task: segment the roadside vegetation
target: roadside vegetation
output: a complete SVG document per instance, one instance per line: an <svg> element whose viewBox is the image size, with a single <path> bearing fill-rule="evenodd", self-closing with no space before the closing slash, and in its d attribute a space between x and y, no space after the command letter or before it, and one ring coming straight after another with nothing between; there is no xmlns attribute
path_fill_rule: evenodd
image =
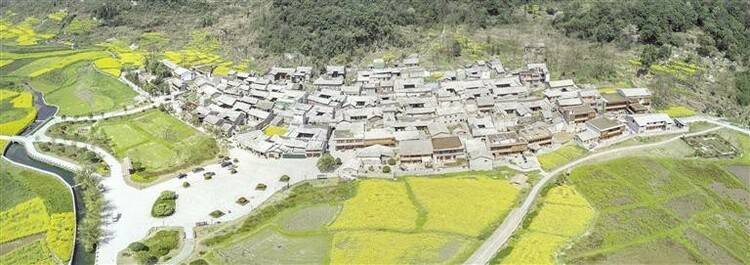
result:
<svg viewBox="0 0 750 265"><path fill-rule="evenodd" d="M566 164L584 156L588 153L588 151L574 143L571 142L553 151L536 156L541 167L546 171L553 169Z"/></svg>
<svg viewBox="0 0 750 265"><path fill-rule="evenodd" d="M86 252L93 253L96 249L96 247L105 234L102 228L104 215L103 214L106 204L100 188L101 179L93 173L92 169L87 168L75 174L75 181L79 190L86 209L83 219L79 221L78 239Z"/></svg>

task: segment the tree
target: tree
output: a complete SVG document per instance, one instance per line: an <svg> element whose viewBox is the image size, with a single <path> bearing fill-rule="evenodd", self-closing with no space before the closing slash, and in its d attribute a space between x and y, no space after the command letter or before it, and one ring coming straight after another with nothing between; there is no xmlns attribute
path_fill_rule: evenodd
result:
<svg viewBox="0 0 750 265"><path fill-rule="evenodd" d="M280 181L283 182L288 182L290 181L290 177L287 175L283 175L280 177Z"/></svg>
<svg viewBox="0 0 750 265"><path fill-rule="evenodd" d="M333 171L336 167L337 166L336 159L328 153L324 153L319 159L317 163L317 165L318 169L322 172L328 172Z"/></svg>

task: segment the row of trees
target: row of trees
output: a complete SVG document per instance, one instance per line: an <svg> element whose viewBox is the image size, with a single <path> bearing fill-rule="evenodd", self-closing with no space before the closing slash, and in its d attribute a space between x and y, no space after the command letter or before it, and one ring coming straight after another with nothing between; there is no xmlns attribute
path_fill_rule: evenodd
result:
<svg viewBox="0 0 750 265"><path fill-rule="evenodd" d="M82 199L85 206L85 215L79 223L78 230L78 238L86 252L94 252L104 233L102 229L103 221L103 216L102 212L106 203L102 195L100 177L96 176L92 168L85 168L75 174L74 179L78 185L77 188L80 193L80 199Z"/></svg>
<svg viewBox="0 0 750 265"><path fill-rule="evenodd" d="M563 12L554 21L555 26L566 33L580 38L602 42L615 42L625 43L634 41L659 46L668 44L680 46L682 41L673 33L686 31L692 28L699 28L708 35L698 38L699 52L707 52L715 49L724 52L729 59L746 63L750 60L750 32L747 26L750 21L750 2L744 1L665 0L654 1L648 0L618 1L579 1L570 2L563 8Z"/></svg>

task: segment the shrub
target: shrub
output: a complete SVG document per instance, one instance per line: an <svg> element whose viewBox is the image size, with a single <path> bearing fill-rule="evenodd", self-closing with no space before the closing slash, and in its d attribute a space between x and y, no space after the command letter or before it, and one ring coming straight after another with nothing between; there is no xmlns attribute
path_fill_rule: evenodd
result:
<svg viewBox="0 0 750 265"><path fill-rule="evenodd" d="M140 242L134 242L128 245L128 249L134 252L144 251L148 251L150 249L146 245Z"/></svg>
<svg viewBox="0 0 750 265"><path fill-rule="evenodd" d="M387 160L387 164L391 166L397 165L396 164L396 160L394 158L390 158Z"/></svg>
<svg viewBox="0 0 750 265"><path fill-rule="evenodd" d="M153 217L164 217L171 216L175 212L177 196L175 192L171 191L163 191L154 203L151 213Z"/></svg>
<svg viewBox="0 0 750 265"><path fill-rule="evenodd" d="M391 172L391 168L389 166L385 166L382 168L382 172L385 173L386 173L386 174Z"/></svg>
<svg viewBox="0 0 750 265"><path fill-rule="evenodd" d="M190 183L188 182L183 182L182 185L182 187L186 188L190 187Z"/></svg>
<svg viewBox="0 0 750 265"><path fill-rule="evenodd" d="M288 182L290 181L290 177L287 175L282 175L280 179L281 182Z"/></svg>
<svg viewBox="0 0 750 265"><path fill-rule="evenodd" d="M202 259L198 259L193 261L192 261L188 264L191 265L209 265L209 263Z"/></svg>
<svg viewBox="0 0 750 265"><path fill-rule="evenodd" d="M258 190L265 190L267 187L268 186L262 183L258 183L260 184L257 184L255 189Z"/></svg>
<svg viewBox="0 0 750 265"><path fill-rule="evenodd" d="M211 212L209 215L214 218L218 218L224 215L224 212L223 212L219 210L214 210L216 211Z"/></svg>
<svg viewBox="0 0 750 265"><path fill-rule="evenodd" d="M337 164L337 162L335 158L328 153L326 153L321 156L318 161L317 164L318 169L323 172L328 172L332 171L336 168Z"/></svg>

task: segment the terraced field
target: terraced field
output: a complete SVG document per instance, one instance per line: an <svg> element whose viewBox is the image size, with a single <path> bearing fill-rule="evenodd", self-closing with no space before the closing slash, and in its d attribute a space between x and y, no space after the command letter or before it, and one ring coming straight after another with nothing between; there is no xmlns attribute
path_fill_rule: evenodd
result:
<svg viewBox="0 0 750 265"><path fill-rule="evenodd" d="M202 245L207 254L200 257L213 264L252 264L285 263L305 264L316 263L347 264L441 264L462 262L481 242L494 225L499 223L516 201L519 191L507 182L508 172L495 171L454 174L447 176L407 177L396 180L365 180L337 185L356 185L356 194L352 197L344 196L312 204L303 203L291 208L268 206L267 210L257 214L267 219L253 219L252 226L246 220L243 226L236 228L223 228L220 233L203 241ZM286 200L297 201L299 197L310 196L316 198L323 195L295 195ZM279 213L273 209L283 209Z"/></svg>
<svg viewBox="0 0 750 265"><path fill-rule="evenodd" d="M589 235L579 241L560 258L567 263L596 263L665 262L737 264L747 264L750 260L750 232L746 228L746 221L750 214L750 192L745 184L724 169L721 162L659 158L630 157L577 168L572 173L569 179L600 214L594 223Z"/></svg>
<svg viewBox="0 0 750 265"><path fill-rule="evenodd" d="M32 79L31 86L43 93L48 103L59 107L59 115L81 115L116 110L133 103L133 98L138 94L126 85L115 78L97 71L90 62L80 62L66 67L60 70L54 71Z"/></svg>

